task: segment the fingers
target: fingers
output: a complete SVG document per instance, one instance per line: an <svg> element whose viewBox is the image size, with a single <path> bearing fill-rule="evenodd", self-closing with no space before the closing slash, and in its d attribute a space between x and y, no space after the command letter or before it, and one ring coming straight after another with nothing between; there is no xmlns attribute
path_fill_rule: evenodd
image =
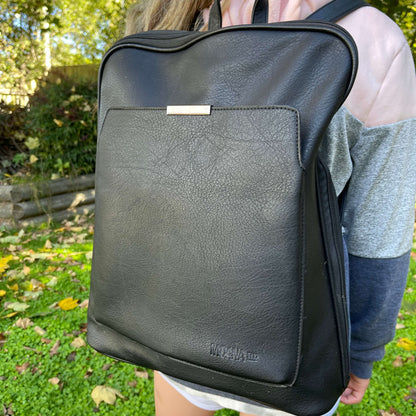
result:
<svg viewBox="0 0 416 416"><path fill-rule="evenodd" d="M345 390L341 397L341 402L348 405L357 404L361 402L369 385L370 379L363 379L351 374L351 378L347 388Z"/></svg>

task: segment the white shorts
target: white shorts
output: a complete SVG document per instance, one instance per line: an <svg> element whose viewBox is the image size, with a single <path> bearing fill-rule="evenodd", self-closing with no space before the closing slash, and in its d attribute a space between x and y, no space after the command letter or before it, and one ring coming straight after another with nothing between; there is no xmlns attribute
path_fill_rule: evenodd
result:
<svg viewBox="0 0 416 416"><path fill-rule="evenodd" d="M254 415L263 416L294 416L291 414L274 409L262 407L225 397L219 396L204 392L201 392L182 385L178 383L161 373L159 373L170 385L192 404L202 409L210 411L216 411L225 408ZM339 404L339 399L332 409L323 416L330 416L334 414Z"/></svg>

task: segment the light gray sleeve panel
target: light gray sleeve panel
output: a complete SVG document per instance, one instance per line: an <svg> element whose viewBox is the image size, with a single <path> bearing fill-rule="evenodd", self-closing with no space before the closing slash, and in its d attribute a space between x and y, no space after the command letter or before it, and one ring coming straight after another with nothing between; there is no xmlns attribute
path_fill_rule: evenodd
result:
<svg viewBox="0 0 416 416"><path fill-rule="evenodd" d="M416 185L416 117L388 125L369 128L362 126L359 135L350 150L353 167L343 213L343 224L349 253L363 258L393 258L403 255L412 247ZM337 166L333 166L334 177L338 177ZM355 124L348 134L355 130Z"/></svg>
<svg viewBox="0 0 416 416"><path fill-rule="evenodd" d="M350 153L350 149L354 146L360 136L363 123L353 116L345 107L342 107L334 116L327 130L322 142L319 153L320 157L326 165L329 168L336 193L339 196L350 178L353 169L353 165Z"/></svg>

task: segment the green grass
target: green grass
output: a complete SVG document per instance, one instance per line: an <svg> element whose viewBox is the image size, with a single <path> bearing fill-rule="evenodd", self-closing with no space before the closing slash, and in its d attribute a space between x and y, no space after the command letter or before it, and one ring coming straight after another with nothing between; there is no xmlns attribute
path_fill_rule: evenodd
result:
<svg viewBox="0 0 416 416"><path fill-rule="evenodd" d="M92 219L82 217L70 222L21 230L0 231L0 407L13 410L14 414L26 416L91 415L97 413L104 415L131 415L150 416L154 415L152 372L108 358L94 351L80 340L86 341L87 308L85 304L88 294L93 232ZM339 407L339 416L355 416L380 415L383 410L393 415L411 416L416 414L416 403L412 399L404 400L410 394L408 387L416 387L416 365L414 361L416 350L406 350L397 345L398 338L407 338L416 342L416 261L412 259L407 288L399 321L404 328L398 329L396 339L388 345L385 359L376 364L373 379L367 395L360 405ZM100 403L98 407L90 395L96 386L106 386L117 390L123 397L117 397L114 404ZM72 309L64 310L56 302L69 298L77 300ZM24 329L17 325L19 318L29 318L31 325ZM237 412L222 410L215 416L235 416ZM16 302L26 310L19 312L11 308ZM74 340L81 342L81 346L74 345Z"/></svg>

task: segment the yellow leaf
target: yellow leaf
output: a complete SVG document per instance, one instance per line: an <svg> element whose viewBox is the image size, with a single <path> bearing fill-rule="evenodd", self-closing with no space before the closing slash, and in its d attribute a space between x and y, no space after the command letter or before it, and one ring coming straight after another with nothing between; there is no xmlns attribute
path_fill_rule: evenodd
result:
<svg viewBox="0 0 416 416"><path fill-rule="evenodd" d="M6 295L6 291L4 290L0 290L0 297L1 297Z"/></svg>
<svg viewBox="0 0 416 416"><path fill-rule="evenodd" d="M9 318L14 316L19 312L13 312L11 313L10 313L2 317L2 319Z"/></svg>
<svg viewBox="0 0 416 416"><path fill-rule="evenodd" d="M30 164L34 164L35 163L39 160L36 156L32 154L31 156L30 154L29 162Z"/></svg>
<svg viewBox="0 0 416 416"><path fill-rule="evenodd" d="M53 120L58 127L62 127L63 126L63 122L62 121L58 119L55 119Z"/></svg>
<svg viewBox="0 0 416 416"><path fill-rule="evenodd" d="M125 398L123 397L119 391L113 388L107 386L101 385L99 385L94 388L91 394L91 396L97 406L102 402L113 405L115 403L117 396L123 399Z"/></svg>
<svg viewBox="0 0 416 416"><path fill-rule="evenodd" d="M20 287L24 290L29 292L33 291L33 286L30 282L26 281L23 281L20 285Z"/></svg>
<svg viewBox="0 0 416 416"><path fill-rule="evenodd" d="M18 284L17 283L11 286L7 285L6 285L10 290L15 291L15 292L19 290Z"/></svg>
<svg viewBox="0 0 416 416"><path fill-rule="evenodd" d="M58 302L58 306L63 310L70 310L76 308L78 305L78 300L75 300L71 297L62 300Z"/></svg>
<svg viewBox="0 0 416 416"><path fill-rule="evenodd" d="M1 259L0 260L0 274L2 273L9 267L8 264L13 258L13 257L14 256L10 255L5 257Z"/></svg>
<svg viewBox="0 0 416 416"><path fill-rule="evenodd" d="M416 350L416 342L411 340L407 338L400 338L398 342L397 341L397 346L404 349L408 351L415 350Z"/></svg>

